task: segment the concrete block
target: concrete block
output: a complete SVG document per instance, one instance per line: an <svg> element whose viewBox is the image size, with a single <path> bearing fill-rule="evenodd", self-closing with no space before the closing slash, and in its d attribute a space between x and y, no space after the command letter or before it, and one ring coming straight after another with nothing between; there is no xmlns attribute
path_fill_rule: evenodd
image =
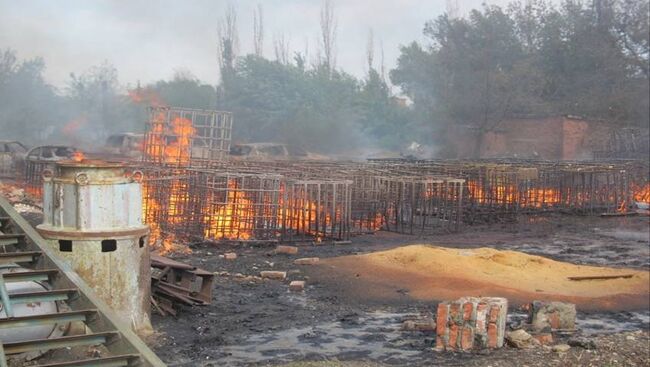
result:
<svg viewBox="0 0 650 367"><path fill-rule="evenodd" d="M292 246L291 246L280 245L276 247L275 252L277 254L283 254L294 255L298 253L298 247Z"/></svg>
<svg viewBox="0 0 650 367"><path fill-rule="evenodd" d="M560 302L552 302L534 301L528 306L529 314L529 322L532 326L532 331L539 333L543 332L547 333L551 331L560 329L565 330L575 330L576 310L575 304Z"/></svg>
<svg viewBox="0 0 650 367"><path fill-rule="evenodd" d="M269 279L282 280L286 279L286 272L280 271L261 271L259 275L263 278Z"/></svg>
<svg viewBox="0 0 650 367"><path fill-rule="evenodd" d="M297 265L314 265L319 263L319 258L317 257L313 257L311 258L302 258L294 260L294 264Z"/></svg>
<svg viewBox="0 0 650 367"><path fill-rule="evenodd" d="M304 281L292 281L289 285L289 290L293 292L300 292L304 291L305 286L306 282Z"/></svg>

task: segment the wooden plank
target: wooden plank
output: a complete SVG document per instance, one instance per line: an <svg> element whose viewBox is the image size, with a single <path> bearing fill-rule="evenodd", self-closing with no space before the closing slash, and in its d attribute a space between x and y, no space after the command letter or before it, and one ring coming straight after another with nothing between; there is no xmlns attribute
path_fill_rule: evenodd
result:
<svg viewBox="0 0 650 367"><path fill-rule="evenodd" d="M605 275L583 276L578 276L568 277L568 279L573 281L592 280L601 280L618 279L623 278L627 279L633 277L633 274L624 274L620 275Z"/></svg>

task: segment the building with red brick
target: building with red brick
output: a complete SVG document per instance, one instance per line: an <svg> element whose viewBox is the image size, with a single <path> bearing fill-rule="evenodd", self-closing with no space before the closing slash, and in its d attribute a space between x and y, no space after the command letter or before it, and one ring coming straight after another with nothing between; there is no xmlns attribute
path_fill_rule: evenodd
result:
<svg viewBox="0 0 650 367"><path fill-rule="evenodd" d="M498 124L496 128L482 134L480 142L478 138L478 129L468 126L453 125L448 128L446 134L446 140L450 146L449 155L455 158L532 158L554 160L572 160L593 159L594 152L603 150L607 144L612 129L612 125L602 121L584 119L573 116L555 116L540 118L515 118L504 120Z"/></svg>

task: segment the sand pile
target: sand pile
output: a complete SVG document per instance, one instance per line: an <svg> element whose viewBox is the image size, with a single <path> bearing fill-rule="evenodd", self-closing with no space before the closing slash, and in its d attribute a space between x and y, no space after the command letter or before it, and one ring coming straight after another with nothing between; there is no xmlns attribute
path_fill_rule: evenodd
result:
<svg viewBox="0 0 650 367"><path fill-rule="evenodd" d="M364 287L376 297L381 293L390 294L391 289L406 289L411 297L422 300L454 299L463 296L505 296L515 303L523 303L536 299L569 301L593 309L623 309L648 308L650 289L650 273L646 271L577 265L512 251L500 251L488 248L472 249L453 249L421 245L413 245L382 252L329 259L323 262L335 268L337 272L353 275L354 281L366 283ZM624 279L572 281L567 278L579 276L627 275L633 277Z"/></svg>

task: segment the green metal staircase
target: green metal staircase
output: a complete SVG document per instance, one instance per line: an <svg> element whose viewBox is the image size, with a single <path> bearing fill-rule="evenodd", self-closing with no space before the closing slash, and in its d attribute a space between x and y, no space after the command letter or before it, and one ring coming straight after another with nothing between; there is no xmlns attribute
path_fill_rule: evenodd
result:
<svg viewBox="0 0 650 367"><path fill-rule="evenodd" d="M26 270L18 272L0 273L0 303L7 317L0 319L0 329L31 327L43 325L59 325L74 322L83 322L87 331L84 335L53 336L49 338L7 343L0 342L0 367L8 367L6 356L19 353L63 349L88 346L101 346L106 352L100 356L81 359L70 356L70 360L35 365L35 367L69 367L166 366L143 342L131 329L129 325L122 323L115 314L71 268L68 264L59 259L40 235L4 198L0 197L0 266L8 264L17 264ZM51 314L23 316L14 316L13 305L52 301L65 302L69 310ZM47 285L48 290L8 294L6 283L36 281Z"/></svg>

